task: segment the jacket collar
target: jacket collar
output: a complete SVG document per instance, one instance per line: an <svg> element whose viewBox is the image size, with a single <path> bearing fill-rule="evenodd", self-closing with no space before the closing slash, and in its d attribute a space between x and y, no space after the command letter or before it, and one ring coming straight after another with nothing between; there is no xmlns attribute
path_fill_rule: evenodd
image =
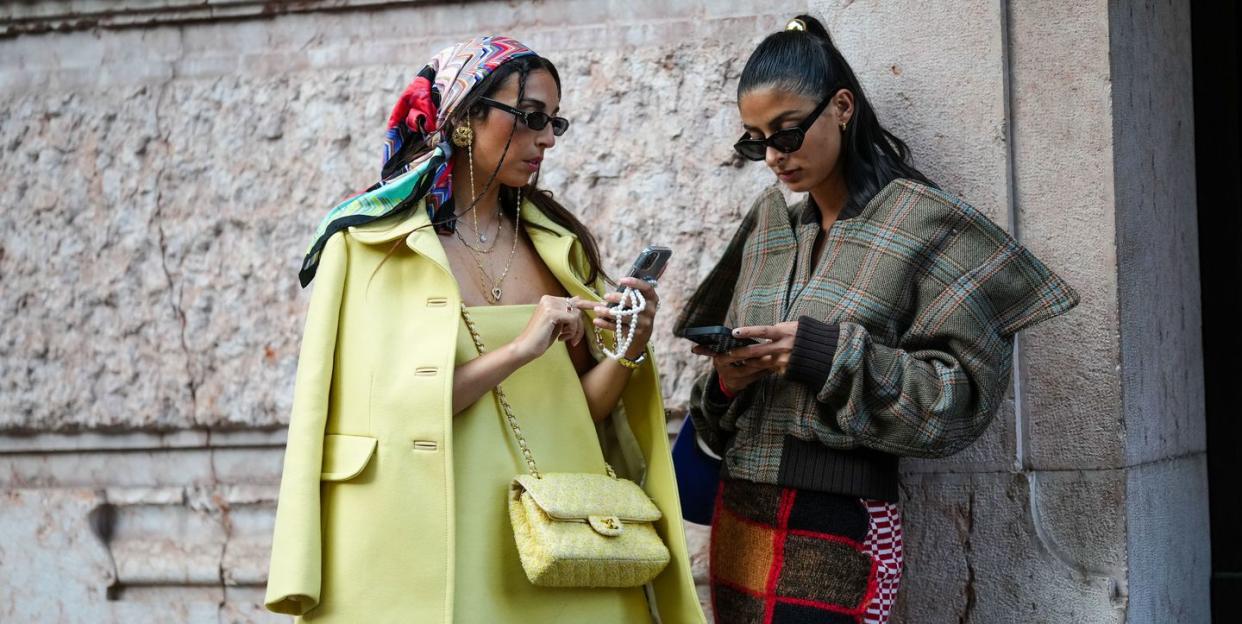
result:
<svg viewBox="0 0 1242 624"><path fill-rule="evenodd" d="M537 252L554 275L570 294L597 301L600 297L574 271L575 260L582 256L580 249L576 250L578 239L572 232L551 220L529 200L522 203L522 218L526 231ZM406 212L349 229L351 236L359 242L370 245L380 245L393 242L404 237L409 248L437 264L446 271L451 273L447 257L435 231L430 225L430 218L422 201Z"/></svg>
<svg viewBox="0 0 1242 624"><path fill-rule="evenodd" d="M370 245L377 245L392 242L400 238L407 236L417 228L429 224L430 219L426 211L424 202L420 201L413 208L394 215L361 225L348 227L350 236L359 242Z"/></svg>
<svg viewBox="0 0 1242 624"><path fill-rule="evenodd" d="M548 218L545 214L531 203L525 201L522 212L526 225L526 232L546 265L571 296L576 296L583 299L598 301L602 298L591 286L584 283L579 275L586 273L586 261L579 240L572 232Z"/></svg>

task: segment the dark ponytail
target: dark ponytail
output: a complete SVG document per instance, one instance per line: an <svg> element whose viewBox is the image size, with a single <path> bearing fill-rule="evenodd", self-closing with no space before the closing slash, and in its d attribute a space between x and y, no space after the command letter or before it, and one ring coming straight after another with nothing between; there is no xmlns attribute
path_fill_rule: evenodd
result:
<svg viewBox="0 0 1242 624"><path fill-rule="evenodd" d="M739 80L738 97L760 88L771 88L803 95L818 102L842 87L853 92L855 109L843 138L842 153L845 179L849 195L847 210L857 213L890 181L901 178L911 179L931 186L936 186L911 164L908 146L881 125L855 74L832 40L826 28L813 17L801 15L796 18L805 26L805 30L787 30L769 35L758 46L747 61Z"/></svg>

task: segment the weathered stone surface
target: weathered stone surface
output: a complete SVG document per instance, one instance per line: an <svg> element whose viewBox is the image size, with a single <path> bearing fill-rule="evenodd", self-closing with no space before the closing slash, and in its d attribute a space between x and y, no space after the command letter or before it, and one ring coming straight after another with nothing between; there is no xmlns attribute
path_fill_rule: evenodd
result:
<svg viewBox="0 0 1242 624"><path fill-rule="evenodd" d="M55 89L19 89L5 106L0 141L6 149L4 204L34 209L3 212L0 270L7 284L0 305L18 319L1 329L0 428L14 430L141 429L278 426L285 420L306 296L296 285L296 267L317 219L333 202L370 183L376 174L377 141L392 101L418 63L379 63L392 39L373 41L375 56L348 66L309 70L279 61L312 36L294 26L263 39L266 28L254 23L203 26L173 40L160 28L151 32L149 58L102 42L97 59L118 56L132 71L134 85L119 87L116 74L86 79L71 61L42 79ZM549 158L544 184L596 227L610 272L621 271L645 243L673 245L677 255L664 285L669 310L676 310L722 249L742 211L770 179L763 167L751 166L738 175L730 145L738 129L734 89L740 61L753 42L738 36L691 40L619 51L576 48L575 34L543 33L543 51L560 65L565 83L564 109L576 125ZM687 394L687 348L671 337L666 322L657 338L673 406ZM194 58L215 59L223 45L247 45L241 66L193 65ZM26 42L17 40L17 57L37 68L47 60L24 56ZM335 55L345 53L341 43L325 43L311 50ZM725 22L717 34L749 33ZM435 50L426 43L413 55L422 60ZM6 80L18 84L26 72L9 71ZM40 172L62 171L54 183Z"/></svg>
<svg viewBox="0 0 1242 624"><path fill-rule="evenodd" d="M1142 465L1128 472L1127 479L1127 538L1126 551L1128 567L1129 611L1134 622L1209 622L1212 618L1212 604L1207 598L1210 594L1210 563L1207 470L1205 458L1202 454Z"/></svg>
<svg viewBox="0 0 1242 624"><path fill-rule="evenodd" d="M909 476L902 482L907 566L903 582L904 597L897 610L898 620L911 623L934 622L1124 622L1126 617L1124 597L1118 596L1118 582L1124 582L1124 549L1109 537L1113 531L1124 531L1124 520L1115 515L1116 506L1123 502L1123 476L1118 471L1105 475L1041 477L1033 487L1030 476L1019 474L925 475Z"/></svg>
<svg viewBox="0 0 1242 624"><path fill-rule="evenodd" d="M1193 100L1184 95L1192 92L1190 5L1143 2L1110 13L1113 66L1113 107L1116 120L1116 159L1118 205L1127 207L1117 211L1120 321L1126 329L1121 338L1122 371L1125 385L1126 455L1128 463L1150 462L1206 450L1200 303Z"/></svg>
<svg viewBox="0 0 1242 624"><path fill-rule="evenodd" d="M1070 3L1042 2L1008 2L1013 129L1014 197L1020 240L1077 289L1083 300L1075 310L1056 321L1028 330L1020 339L1019 382L1023 387L1023 462L1031 467L1055 469L1116 468L1124 465L1121 383L1117 373L1119 361L1115 224L1114 211L1121 212L1114 193L1108 6L1102 2ZM1072 99L1074 106L1058 107L1049 101L1053 95Z"/></svg>
<svg viewBox="0 0 1242 624"><path fill-rule="evenodd" d="M5 538L0 547L0 622L85 622L178 622L195 623L288 621L262 610L262 592L252 578L242 587L227 587L219 582L220 573L266 565L266 551L255 563L234 558L221 563L221 549L234 543L226 540L227 527L220 515L186 499L187 491L177 491L174 502L168 502L169 492L151 491L122 502L112 501L97 490L60 488L56 489L5 489L0 532Z"/></svg>
<svg viewBox="0 0 1242 624"><path fill-rule="evenodd" d="M53 492L4 488L0 532L5 538L0 544L0 619L7 622L33 622L48 619L67 619L68 615L85 603L99 603L104 601L103 591L113 579L113 567L104 548L87 526L87 514L99 501L98 494L89 490L64 489ZM60 586L57 592L51 591L54 586Z"/></svg>
<svg viewBox="0 0 1242 624"><path fill-rule="evenodd" d="M0 551L0 621L10 622L249 622L284 621L262 610L262 586L265 581L276 489L249 487L76 489L72 487L16 489L4 484L4 511L0 515L0 534L6 537Z"/></svg>

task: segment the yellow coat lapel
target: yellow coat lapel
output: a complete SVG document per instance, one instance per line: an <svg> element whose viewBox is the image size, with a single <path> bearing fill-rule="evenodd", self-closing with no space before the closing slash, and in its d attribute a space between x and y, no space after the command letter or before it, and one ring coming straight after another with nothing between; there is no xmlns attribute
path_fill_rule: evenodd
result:
<svg viewBox="0 0 1242 624"><path fill-rule="evenodd" d="M541 259L568 292L583 299L599 300L600 296L589 286L583 282L580 274L586 274L585 257L575 235L543 214L533 203L526 201L522 207L522 218L526 225L525 229ZM405 236L408 248L438 264L445 270L451 272L447 257L427 214L424 203L420 202L412 210L367 224L350 228L350 235L360 242L370 245L389 244Z"/></svg>
<svg viewBox="0 0 1242 624"><path fill-rule="evenodd" d="M394 242L405 236L409 248L437 264L446 271L451 272L447 257L427 214L424 202L420 201L413 209L363 225L350 227L350 235L360 242L370 245L377 245Z"/></svg>
<svg viewBox="0 0 1242 624"><path fill-rule="evenodd" d="M526 230L536 250L545 264L571 296L577 296L583 299L597 301L602 298L596 291L582 281L582 276L588 272L584 253L576 236L567 229L555 223L530 202L524 202L522 211L522 215L527 224Z"/></svg>

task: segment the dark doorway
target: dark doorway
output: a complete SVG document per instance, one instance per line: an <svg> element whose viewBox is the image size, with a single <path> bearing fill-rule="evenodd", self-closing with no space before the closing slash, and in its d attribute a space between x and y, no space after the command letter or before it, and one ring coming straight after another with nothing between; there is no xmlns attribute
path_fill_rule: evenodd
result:
<svg viewBox="0 0 1242 624"><path fill-rule="evenodd" d="M1242 507L1237 502L1242 463L1242 398L1231 394L1238 385L1236 373L1242 348L1242 223L1242 165L1239 158L1239 13L1235 2L1200 1L1192 3L1192 30L1197 190L1206 404L1207 456L1209 475L1212 569L1212 609L1214 622L1237 621L1237 598L1242 592Z"/></svg>

